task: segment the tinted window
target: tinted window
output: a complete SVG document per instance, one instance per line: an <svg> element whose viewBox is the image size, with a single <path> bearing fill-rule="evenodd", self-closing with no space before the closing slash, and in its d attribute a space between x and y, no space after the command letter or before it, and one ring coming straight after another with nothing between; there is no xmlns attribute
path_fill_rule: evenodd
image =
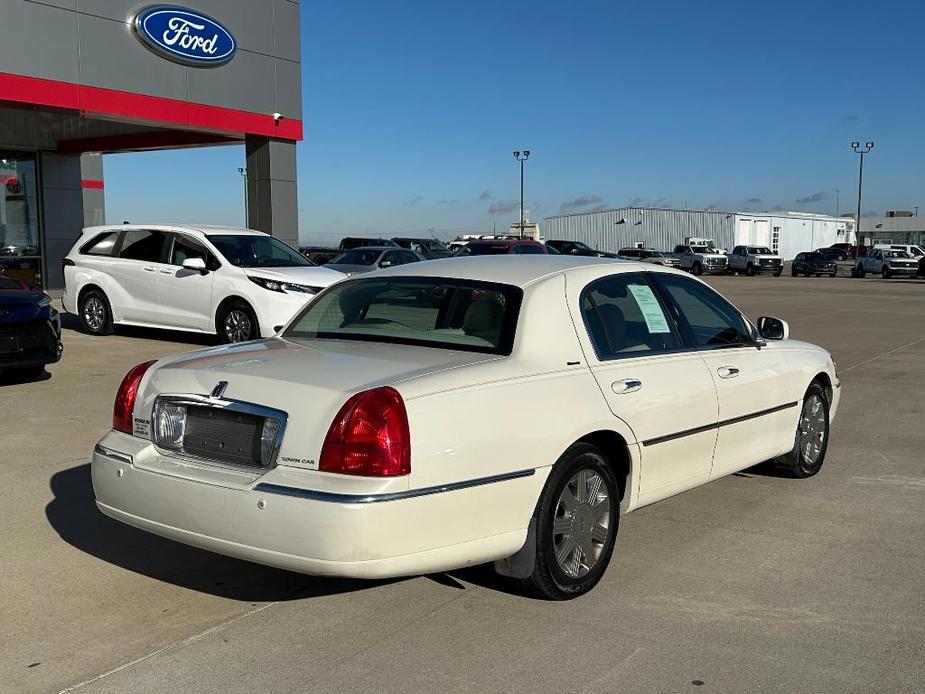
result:
<svg viewBox="0 0 925 694"><path fill-rule="evenodd" d="M400 265L404 263L404 254L399 252L388 252L383 255L380 264L385 263L395 266Z"/></svg>
<svg viewBox="0 0 925 694"><path fill-rule="evenodd" d="M457 255L490 255L505 254L509 253L510 245L505 243L499 244L482 243L478 244L471 243L461 248Z"/></svg>
<svg viewBox="0 0 925 694"><path fill-rule="evenodd" d="M695 246L691 247L692 253L700 254L711 253L713 249L711 249L706 246Z"/></svg>
<svg viewBox="0 0 925 694"><path fill-rule="evenodd" d="M239 267L302 267L312 265L301 254L279 240L267 235L247 234L237 235L210 235L209 240L230 263Z"/></svg>
<svg viewBox="0 0 925 694"><path fill-rule="evenodd" d="M763 255L773 255L772 251L766 247L748 247L748 253L752 254Z"/></svg>
<svg viewBox="0 0 925 694"><path fill-rule="evenodd" d="M403 252L399 254L402 260L401 262L404 264L418 262L419 260L418 256L413 253L407 252Z"/></svg>
<svg viewBox="0 0 925 694"><path fill-rule="evenodd" d="M517 287L476 281L410 277L351 280L334 286L308 305L284 334L291 338L313 338L384 342L503 354L510 354L522 293Z"/></svg>
<svg viewBox="0 0 925 694"><path fill-rule="evenodd" d="M382 252L377 250L367 250L358 249L349 251L334 259L332 262L337 264L352 265L372 265L377 262Z"/></svg>
<svg viewBox="0 0 925 694"><path fill-rule="evenodd" d="M85 244L80 249L80 253L85 255L106 256L111 256L118 236L118 232L110 231L98 235Z"/></svg>
<svg viewBox="0 0 925 694"><path fill-rule="evenodd" d="M512 253L517 254L543 254L543 249L539 246L534 245L530 244L518 244L514 246Z"/></svg>
<svg viewBox="0 0 925 694"><path fill-rule="evenodd" d="M694 345L700 347L715 347L732 346L752 343L749 330L744 320L736 309L718 294L702 283L687 278L660 274L654 279L666 292L675 305L681 322L688 328Z"/></svg>
<svg viewBox="0 0 925 694"><path fill-rule="evenodd" d="M174 235L173 244L168 261L170 265L182 266L185 259L192 258L199 258L206 262L206 266L211 269L215 267L216 261L211 255L206 247L198 241L187 236L179 235Z"/></svg>
<svg viewBox="0 0 925 694"><path fill-rule="evenodd" d="M581 304L582 312L587 330L598 355L601 359L619 356L630 356L653 351L661 351L678 348L680 343L663 305L650 285L641 275L617 275L595 282L584 291Z"/></svg>
<svg viewBox="0 0 925 694"><path fill-rule="evenodd" d="M619 251L618 255L628 258L638 258L640 255L640 251L637 249L623 249Z"/></svg>
<svg viewBox="0 0 925 694"><path fill-rule="evenodd" d="M152 262L161 262L162 254L167 237L166 232L143 230L127 230L124 234L121 249L119 254L121 258Z"/></svg>

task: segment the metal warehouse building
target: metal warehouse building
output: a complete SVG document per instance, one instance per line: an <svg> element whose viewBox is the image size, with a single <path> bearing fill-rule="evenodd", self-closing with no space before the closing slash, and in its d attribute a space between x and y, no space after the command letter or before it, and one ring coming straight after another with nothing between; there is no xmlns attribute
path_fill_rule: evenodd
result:
<svg viewBox="0 0 925 694"><path fill-rule="evenodd" d="M641 244L646 247L669 251L689 237L701 237L713 239L717 247L731 250L735 245L765 245L788 259L792 259L797 253L852 240L854 223L852 219L797 212L775 213L751 213L726 211L627 207L615 209L550 217L544 219L542 232L545 238L581 241L596 249L613 252Z"/></svg>

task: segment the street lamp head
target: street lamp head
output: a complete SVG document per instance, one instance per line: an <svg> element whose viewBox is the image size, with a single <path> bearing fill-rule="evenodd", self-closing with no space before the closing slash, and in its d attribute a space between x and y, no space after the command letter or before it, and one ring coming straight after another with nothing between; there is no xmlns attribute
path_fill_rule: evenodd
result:
<svg viewBox="0 0 925 694"><path fill-rule="evenodd" d="M530 151L528 150L524 150L523 154L525 159L529 158L530 154Z"/></svg>
<svg viewBox="0 0 925 694"><path fill-rule="evenodd" d="M856 150L859 149L860 145L860 142L856 141L854 141L851 143L851 147Z"/></svg>
<svg viewBox="0 0 925 694"><path fill-rule="evenodd" d="M870 141L867 141L865 147L869 150L873 148L874 146L874 142Z"/></svg>
<svg viewBox="0 0 925 694"><path fill-rule="evenodd" d="M515 150L514 152L513 150L513 156L516 158L514 159L519 159L521 154L520 151Z"/></svg>

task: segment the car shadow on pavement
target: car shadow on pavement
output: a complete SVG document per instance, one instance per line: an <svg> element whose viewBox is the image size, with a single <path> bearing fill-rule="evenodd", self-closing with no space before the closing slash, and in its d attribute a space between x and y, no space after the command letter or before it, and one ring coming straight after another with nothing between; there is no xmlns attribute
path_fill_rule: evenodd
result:
<svg viewBox="0 0 925 694"><path fill-rule="evenodd" d="M208 347L218 345L218 338L212 334L197 333L165 329L118 325L113 327L116 335L135 338L167 342L175 342ZM74 314L61 313L62 330L83 333L79 318Z"/></svg>
<svg viewBox="0 0 925 694"><path fill-rule="evenodd" d="M28 377L22 376L13 372L4 372L0 371L0 388L6 386L40 382L49 380L53 377L46 369L37 377L30 376Z"/></svg>
<svg viewBox="0 0 925 694"><path fill-rule="evenodd" d="M46 516L50 524L62 539L74 547L111 564L142 575L192 590L245 602L270 602L294 600L357 591L376 587L391 581L378 581L320 578L260 565L227 557L189 546L142 531L109 518L96 509L89 463L54 473L49 483L54 498L46 507Z"/></svg>

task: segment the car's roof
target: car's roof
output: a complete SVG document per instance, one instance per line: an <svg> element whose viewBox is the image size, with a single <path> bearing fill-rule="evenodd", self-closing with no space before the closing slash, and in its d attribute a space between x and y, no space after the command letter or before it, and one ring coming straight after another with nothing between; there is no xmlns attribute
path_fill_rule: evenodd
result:
<svg viewBox="0 0 925 694"><path fill-rule="evenodd" d="M83 230L84 234L106 231L133 230L146 230L179 231L198 233L205 236L218 235L250 235L267 236L266 232L243 228L227 226L198 224L120 224L116 225L107 225L88 227Z"/></svg>
<svg viewBox="0 0 925 694"><path fill-rule="evenodd" d="M636 271L676 273L679 271L636 261L606 258L538 254L527 255L466 256L406 264L381 271L390 275L436 277L477 280L524 287L537 281L555 274L566 273L583 268L598 267L610 274Z"/></svg>
<svg viewBox="0 0 925 694"><path fill-rule="evenodd" d="M511 245L519 243L525 243L535 245L543 245L541 242L530 239L474 239L468 242L471 245Z"/></svg>

